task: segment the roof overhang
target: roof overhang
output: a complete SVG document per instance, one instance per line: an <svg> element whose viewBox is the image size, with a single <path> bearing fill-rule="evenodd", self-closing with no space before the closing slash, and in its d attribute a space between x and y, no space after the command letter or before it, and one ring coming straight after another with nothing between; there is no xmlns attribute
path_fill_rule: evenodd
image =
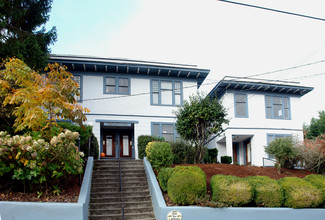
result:
<svg viewBox="0 0 325 220"><path fill-rule="evenodd" d="M157 62L141 61L122 59L101 58L95 57L76 56L66 55L59 55L51 54L48 62L56 62L62 65L67 66L68 70L72 72L76 71L81 72L97 72L108 73L137 75L154 76L169 77L180 78L193 79L198 81L198 88L207 76L211 70L207 69L203 69L199 68L195 65L178 64Z"/></svg>
<svg viewBox="0 0 325 220"><path fill-rule="evenodd" d="M233 77L226 77L220 81L211 91L208 95L212 98L216 97L221 98L227 90L239 91L248 92L254 92L273 93L277 93L302 96L308 93L313 90L313 87L300 86L299 83L273 80L251 79L247 78Z"/></svg>

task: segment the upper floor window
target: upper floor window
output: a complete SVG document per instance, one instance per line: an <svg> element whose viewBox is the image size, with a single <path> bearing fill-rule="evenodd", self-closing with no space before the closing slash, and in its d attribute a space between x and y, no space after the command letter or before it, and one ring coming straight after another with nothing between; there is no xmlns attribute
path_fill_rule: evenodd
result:
<svg viewBox="0 0 325 220"><path fill-rule="evenodd" d="M177 81L154 80L151 81L151 101L153 105L170 105L174 106L183 104L182 103L182 86L181 82Z"/></svg>
<svg viewBox="0 0 325 220"><path fill-rule="evenodd" d="M153 123L152 124L152 136L161 137L162 137L166 140L165 141L171 142L175 142L179 137L179 136L176 130L175 125L174 123L163 123L155 122Z"/></svg>
<svg viewBox="0 0 325 220"><path fill-rule="evenodd" d="M248 107L247 94L236 93L234 94L235 104L235 117L240 118L247 118L248 116Z"/></svg>
<svg viewBox="0 0 325 220"><path fill-rule="evenodd" d="M82 100L82 89L81 91L82 77L79 75L74 75L73 78L74 81L78 83L78 89L79 95L77 95L79 96L75 95L75 100L79 102Z"/></svg>
<svg viewBox="0 0 325 220"><path fill-rule="evenodd" d="M127 95L130 94L130 82L129 78L119 77L105 77L104 80L104 93L111 94L123 94Z"/></svg>
<svg viewBox="0 0 325 220"><path fill-rule="evenodd" d="M277 96L267 95L265 96L266 110L266 118L277 119L290 119L291 115L290 110L290 102L289 97L281 96Z"/></svg>

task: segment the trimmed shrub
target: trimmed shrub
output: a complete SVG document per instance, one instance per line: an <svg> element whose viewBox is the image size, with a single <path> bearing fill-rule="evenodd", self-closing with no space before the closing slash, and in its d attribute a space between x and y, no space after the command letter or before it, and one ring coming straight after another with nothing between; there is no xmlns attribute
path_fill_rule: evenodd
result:
<svg viewBox="0 0 325 220"><path fill-rule="evenodd" d="M232 162L232 157L230 156L221 156L221 163L227 164L231 164Z"/></svg>
<svg viewBox="0 0 325 220"><path fill-rule="evenodd" d="M273 141L266 147L265 148L265 152L272 155L276 158L276 163L275 165L279 171L282 167L283 168L293 169L299 160L299 152L297 147L295 147L295 143L292 137L287 137L283 138L278 138Z"/></svg>
<svg viewBox="0 0 325 220"><path fill-rule="evenodd" d="M218 150L215 148L211 148L213 149L207 149L207 150L204 156L204 162L207 163L217 163Z"/></svg>
<svg viewBox="0 0 325 220"><path fill-rule="evenodd" d="M195 155L195 151L194 147L190 144L182 140L180 141L170 143L171 145L174 156L174 160L173 163L176 164L193 164L194 162Z"/></svg>
<svg viewBox="0 0 325 220"><path fill-rule="evenodd" d="M284 192L284 205L288 207L297 208L301 208L316 207L318 206L323 202L322 197L321 191L319 190L309 182L306 181L302 179L295 177L287 177L280 179L279 182Z"/></svg>
<svg viewBox="0 0 325 220"><path fill-rule="evenodd" d="M281 206L283 202L283 191L278 182L275 180L265 176L253 176L246 178L253 187L254 193L254 202L257 206L272 207L281 207Z"/></svg>
<svg viewBox="0 0 325 220"><path fill-rule="evenodd" d="M165 193L167 190L167 183L170 177L174 170L173 168L168 167L166 168L162 168L159 173L158 176L158 180L161 188Z"/></svg>
<svg viewBox="0 0 325 220"><path fill-rule="evenodd" d="M172 173L167 183L167 189L168 195L172 202L178 205L191 205L195 203L199 199L203 198L206 194L207 187L206 184L206 178L205 174L199 167L193 166L177 166Z"/></svg>
<svg viewBox="0 0 325 220"><path fill-rule="evenodd" d="M212 200L214 201L223 203L226 206L240 206L248 203L251 202L253 195L253 188L249 183L248 181L242 178L237 177L233 176L219 175L215 175L211 178L210 182L212 194Z"/></svg>
<svg viewBox="0 0 325 220"><path fill-rule="evenodd" d="M173 161L173 156L172 149L169 143L165 142L149 142L146 148L146 153L147 157L151 164L153 169L159 172L160 169L164 167L168 167L168 166L172 165Z"/></svg>
<svg viewBox="0 0 325 220"><path fill-rule="evenodd" d="M314 186L321 191L324 205L325 206L325 177L321 175L318 175L313 174L309 175L303 178L304 180L309 182Z"/></svg>
<svg viewBox="0 0 325 220"><path fill-rule="evenodd" d="M154 141L164 141L164 139L163 137L159 138L161 137L155 137L148 135L142 135L138 137L138 155L140 159L144 159L142 158L146 156L146 154L145 150L148 143Z"/></svg>

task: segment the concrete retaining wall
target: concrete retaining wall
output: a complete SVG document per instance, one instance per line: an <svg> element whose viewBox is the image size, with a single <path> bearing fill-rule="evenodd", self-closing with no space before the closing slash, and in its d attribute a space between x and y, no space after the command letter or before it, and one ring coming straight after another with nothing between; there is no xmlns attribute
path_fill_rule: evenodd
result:
<svg viewBox="0 0 325 220"><path fill-rule="evenodd" d="M179 206L167 207L163 198L162 193L159 186L156 178L152 169L150 162L144 157L144 163L153 203L155 214L157 220L163 220L167 219L167 214L171 211L179 211L182 215L182 219L187 220L196 220L198 219L203 220L216 219L239 220L237 219L244 220L260 219L267 220L281 219L292 220L304 220L308 219L317 220L323 220L325 215L325 209L303 209L281 208L249 208L245 207L223 208L215 208L192 206Z"/></svg>
<svg viewBox="0 0 325 220"><path fill-rule="evenodd" d="M78 203L48 203L26 202L0 202L0 220L22 220L20 219L29 220L88 220L88 209L90 193L91 179L93 167L93 157L89 157L86 168L82 185L79 196Z"/></svg>

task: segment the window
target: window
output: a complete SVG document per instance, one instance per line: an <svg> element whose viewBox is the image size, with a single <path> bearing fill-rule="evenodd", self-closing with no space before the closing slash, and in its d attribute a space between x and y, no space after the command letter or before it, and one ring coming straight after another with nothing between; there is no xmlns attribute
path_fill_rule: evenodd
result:
<svg viewBox="0 0 325 220"><path fill-rule="evenodd" d="M290 134L267 134L267 145L276 139L288 137L292 137L292 135ZM268 158L272 159L276 159L275 158L274 156L269 154L268 157Z"/></svg>
<svg viewBox="0 0 325 220"><path fill-rule="evenodd" d="M130 82L129 78L117 77L105 77L104 80L104 93L109 94L116 94L129 95L130 93Z"/></svg>
<svg viewBox="0 0 325 220"><path fill-rule="evenodd" d="M240 118L248 118L248 109L247 94L234 93L235 103L235 117Z"/></svg>
<svg viewBox="0 0 325 220"><path fill-rule="evenodd" d="M171 123L158 123L154 122L156 123L152 123L152 136L161 137L162 137L166 140L164 141L175 142L179 137L179 136L176 131L175 126L175 124Z"/></svg>
<svg viewBox="0 0 325 220"><path fill-rule="evenodd" d="M182 103L182 86L181 82L177 81L172 81L156 80L152 80L151 83L151 101L153 105L168 105L172 106L181 105Z"/></svg>
<svg viewBox="0 0 325 220"><path fill-rule="evenodd" d="M82 79L80 75L75 75L74 77L73 75L73 80L78 83L78 91L79 93L78 97L76 94L75 96L75 100L79 101L78 102L82 101L82 91L81 89Z"/></svg>
<svg viewBox="0 0 325 220"><path fill-rule="evenodd" d="M289 97L279 96L275 96L267 95L265 96L266 110L266 118L277 119L290 119L290 102Z"/></svg>

